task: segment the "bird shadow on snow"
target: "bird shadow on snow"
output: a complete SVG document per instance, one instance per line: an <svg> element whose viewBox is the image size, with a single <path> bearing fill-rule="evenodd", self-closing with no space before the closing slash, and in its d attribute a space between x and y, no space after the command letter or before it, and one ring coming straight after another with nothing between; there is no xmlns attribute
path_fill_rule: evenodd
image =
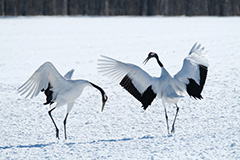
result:
<svg viewBox="0 0 240 160"><path fill-rule="evenodd" d="M108 143L117 142L115 143L119 142L123 142L135 140L139 140L150 139L154 139L154 137L149 135L146 135L146 136L135 138L128 138L112 139L106 139L96 140L88 142L71 143L66 143L64 144L71 146L69 145L82 144L95 144L104 143Z"/></svg>
<svg viewBox="0 0 240 160"><path fill-rule="evenodd" d="M146 136L135 138L129 138L113 139L103 139L94 141L86 142L81 142L75 143L71 142L67 143L62 143L64 144L70 146L68 145L83 144L93 144L100 143L105 142L103 143L110 142L124 142L134 140L139 140L150 139L154 139L154 137L149 135L146 135ZM4 149L21 148L42 148L56 144L60 144L57 142L53 142L49 143L43 144L44 143L38 144L20 145L13 146L13 145L7 146L3 146L1 147L0 145L0 149Z"/></svg>
<svg viewBox="0 0 240 160"><path fill-rule="evenodd" d="M46 147L57 143L53 142L50 142L52 143L40 144L35 144L23 145L11 146L7 146L1 147L0 145L0 149L4 149L19 148L39 148Z"/></svg>
<svg viewBox="0 0 240 160"><path fill-rule="evenodd" d="M100 140L89 142L90 144L94 143L107 142L121 142L135 140L139 139L137 140L148 139L152 139L155 137L149 135L145 136L136 138L127 138L115 139L101 140Z"/></svg>

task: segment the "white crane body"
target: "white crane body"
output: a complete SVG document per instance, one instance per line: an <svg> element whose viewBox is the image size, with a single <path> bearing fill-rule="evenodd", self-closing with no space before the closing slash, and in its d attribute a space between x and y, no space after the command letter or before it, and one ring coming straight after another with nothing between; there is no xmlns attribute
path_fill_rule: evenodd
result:
<svg viewBox="0 0 240 160"><path fill-rule="evenodd" d="M56 104L49 112L49 114L55 126L56 130L56 137L59 138L58 129L51 115L51 112L55 109L67 104L67 113L64 121L64 125L65 139L67 139L66 132L66 122L68 115L72 108L74 104L74 101L80 96L83 91L85 87L89 86L93 87L97 89L101 92L102 96L102 112L107 99L107 97L103 89L96 85L86 80L71 80L72 75L74 71L75 70L71 70L67 73L66 73L64 77L58 72L51 62L45 62L45 63L41 65L25 83L20 87L19 86L18 92L22 95L26 94L26 98L28 97L32 98L37 96L40 92L44 92L46 96L46 101L44 105L56 103Z"/></svg>
<svg viewBox="0 0 240 160"><path fill-rule="evenodd" d="M106 56L102 56L102 59L99 59L99 71L108 76L118 81L121 86L125 89L138 100L142 103L142 107L146 110L155 98L157 96L162 99L162 103L164 107L167 123L168 132L169 134L168 120L165 103L176 104L177 110L172 128L172 132L174 132L174 125L177 115L179 109L177 105L179 99L184 97L186 94L197 99L202 99L201 93L206 80L208 68L208 61L203 52L204 48L199 45L198 46L196 42L190 51L188 56L184 60L183 65L181 69L178 73L173 76L170 75L163 65L159 59L157 54L151 51L148 56L144 62L145 64L151 58L156 58L157 61L161 69L161 77L153 77L139 67L133 64L127 63L122 62Z"/></svg>

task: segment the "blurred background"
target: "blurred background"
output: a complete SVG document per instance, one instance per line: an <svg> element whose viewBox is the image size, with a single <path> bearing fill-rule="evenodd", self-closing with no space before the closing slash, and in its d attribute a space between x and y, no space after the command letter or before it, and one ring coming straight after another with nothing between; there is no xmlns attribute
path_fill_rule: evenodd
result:
<svg viewBox="0 0 240 160"><path fill-rule="evenodd" d="M9 16L42 15L92 15L100 16L117 15L142 15L146 16L153 15L176 16L186 15L187 16L240 16L240 0L0 0L0 16Z"/></svg>

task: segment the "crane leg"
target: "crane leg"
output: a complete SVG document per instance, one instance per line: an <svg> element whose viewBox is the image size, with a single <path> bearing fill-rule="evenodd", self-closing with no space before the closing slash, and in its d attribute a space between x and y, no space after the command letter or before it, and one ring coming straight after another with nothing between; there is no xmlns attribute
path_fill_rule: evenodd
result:
<svg viewBox="0 0 240 160"><path fill-rule="evenodd" d="M56 124L51 114L51 112L57 107L52 108L52 109L48 111L48 113L56 129L56 138L60 139L59 138L59 129L58 129Z"/></svg>
<svg viewBox="0 0 240 160"><path fill-rule="evenodd" d="M176 109L177 107L175 117L173 122L172 127L171 133L174 133L175 132L175 128L174 127L176 119L179 109L179 107L177 105L176 103Z"/></svg>
<svg viewBox="0 0 240 160"><path fill-rule="evenodd" d="M64 123L64 128L65 140L67 139L66 128L66 123L68 115L68 113L67 113L63 123Z"/></svg>
<svg viewBox="0 0 240 160"><path fill-rule="evenodd" d="M167 125L167 130L169 135L169 130L168 117L166 108L165 103L163 103L165 114L166 121Z"/></svg>

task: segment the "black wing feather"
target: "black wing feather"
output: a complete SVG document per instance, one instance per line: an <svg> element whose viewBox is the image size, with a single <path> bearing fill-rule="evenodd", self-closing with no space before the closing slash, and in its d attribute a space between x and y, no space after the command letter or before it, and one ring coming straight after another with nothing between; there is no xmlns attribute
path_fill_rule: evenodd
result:
<svg viewBox="0 0 240 160"><path fill-rule="evenodd" d="M50 104L50 106L53 102L52 96L53 92L54 91L51 91L52 86L50 85L52 84L48 83L48 87L45 91L43 88L41 91L43 92L43 90L46 96L46 103L45 101L44 105Z"/></svg>
<svg viewBox="0 0 240 160"><path fill-rule="evenodd" d="M139 101L142 103L142 104L145 111L150 104L151 106L151 104L153 100L156 96L157 95L153 92L152 87L153 86L149 86L143 94L141 94L133 84L131 79L130 79L128 75L127 75L121 80L120 85L125 89Z"/></svg>
<svg viewBox="0 0 240 160"><path fill-rule="evenodd" d="M208 69L206 66L200 65L199 64L200 78L200 85L197 84L194 80L190 78L189 80L189 84L187 84L187 93L191 96L195 98L202 99L203 97L201 95L202 90L206 80Z"/></svg>

